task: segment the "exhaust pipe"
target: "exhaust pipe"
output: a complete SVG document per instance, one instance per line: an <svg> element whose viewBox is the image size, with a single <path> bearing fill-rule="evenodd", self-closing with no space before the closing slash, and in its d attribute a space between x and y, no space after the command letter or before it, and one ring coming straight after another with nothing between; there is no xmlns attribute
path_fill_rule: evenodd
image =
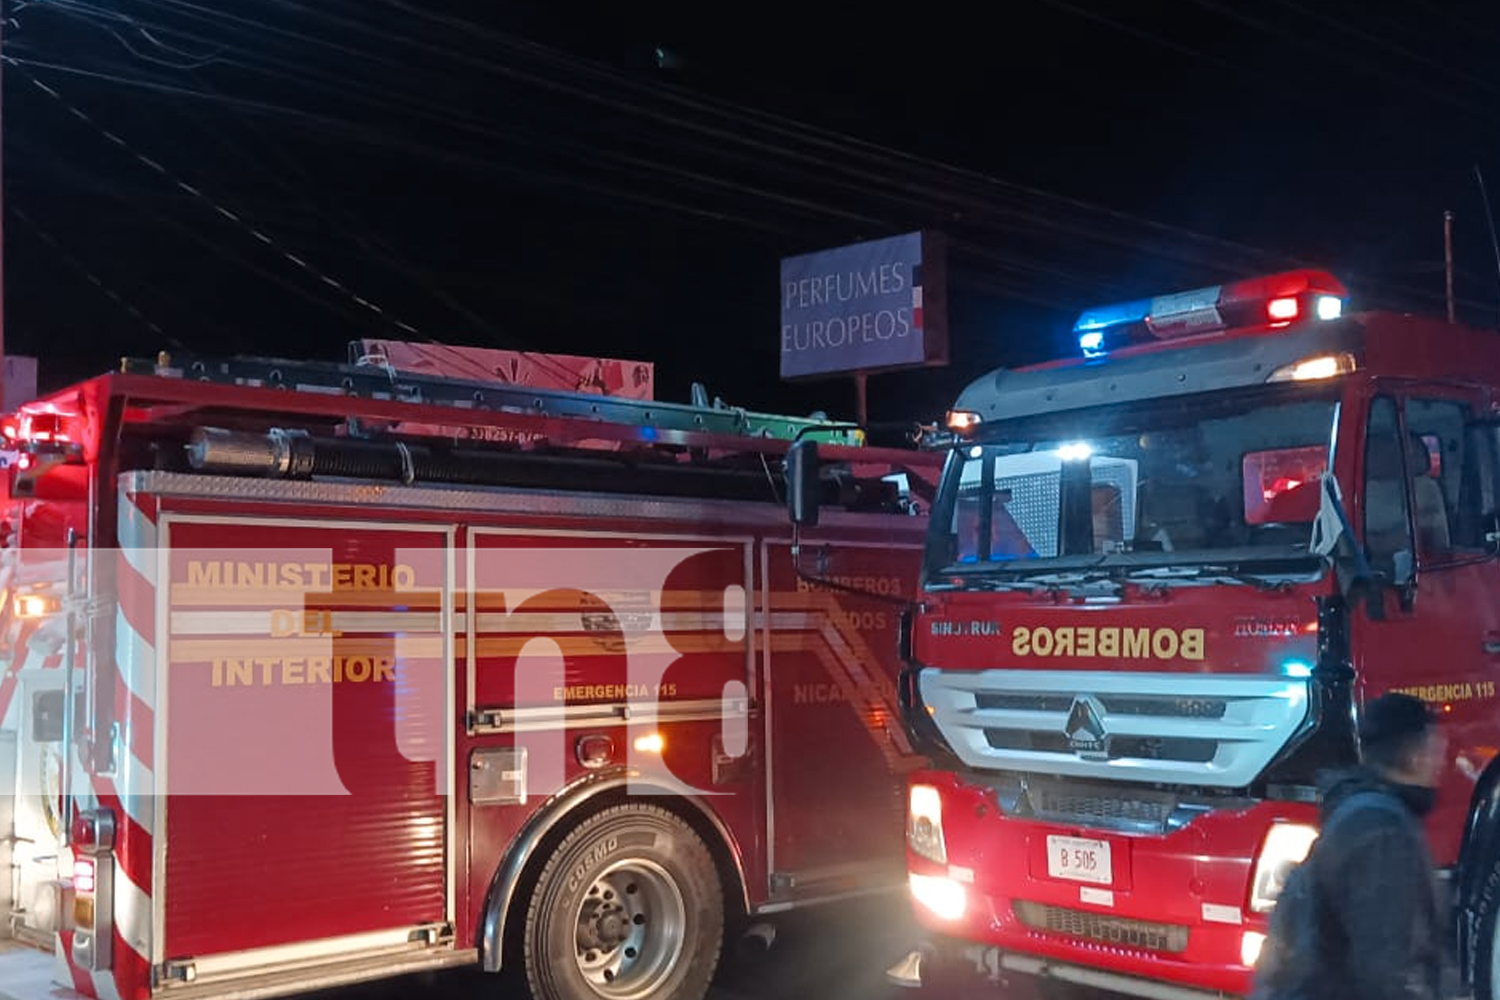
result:
<svg viewBox="0 0 1500 1000"><path fill-rule="evenodd" d="M341 438L315 438L302 431L276 429L268 433L253 433L201 426L193 431L185 449L188 466L199 472L289 480L305 480L322 477L407 484L422 483L523 488L555 488L561 480L588 483L600 492L648 492L659 495L711 498L772 498L763 467L696 465L671 458L643 459L630 452L602 452L597 455L552 454L499 447L463 447L402 441Z"/></svg>
<svg viewBox="0 0 1500 1000"><path fill-rule="evenodd" d="M737 944L737 957L743 961L751 961L763 957L768 953L776 938L777 932L775 925L762 922L750 926L740 937Z"/></svg>
<svg viewBox="0 0 1500 1000"><path fill-rule="evenodd" d="M895 965L886 970L885 975L888 982L899 987L918 989L922 987L922 968L925 955L923 949L914 949L908 955Z"/></svg>

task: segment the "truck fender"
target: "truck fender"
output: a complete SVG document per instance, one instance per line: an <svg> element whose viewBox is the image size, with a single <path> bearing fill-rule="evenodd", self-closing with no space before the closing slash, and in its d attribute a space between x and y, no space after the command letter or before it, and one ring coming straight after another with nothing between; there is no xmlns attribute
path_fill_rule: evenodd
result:
<svg viewBox="0 0 1500 1000"><path fill-rule="evenodd" d="M1500 757L1489 764L1479 778L1472 798L1459 855L1454 890L1454 899L1459 963L1465 984L1471 983L1474 971L1477 911L1486 876L1500 854Z"/></svg>
<svg viewBox="0 0 1500 1000"><path fill-rule="evenodd" d="M749 891L742 857L736 841L720 817L697 798L647 781L640 774L622 769L588 774L560 791L525 823L503 856L492 879L482 913L479 939L481 966L484 972L496 973L502 970L506 925L518 887L542 845L580 810L588 807L610 793L621 792L632 786L637 792L648 789L689 807L681 810L691 824L700 822L715 834L707 845L718 861L727 860L733 871L736 886L725 886L727 899L734 899L736 892L745 912L749 912Z"/></svg>

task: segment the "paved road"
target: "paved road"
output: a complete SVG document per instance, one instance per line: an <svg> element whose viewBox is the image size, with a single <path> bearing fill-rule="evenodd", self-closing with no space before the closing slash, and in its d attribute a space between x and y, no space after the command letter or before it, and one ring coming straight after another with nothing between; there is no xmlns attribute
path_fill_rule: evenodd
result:
<svg viewBox="0 0 1500 1000"><path fill-rule="evenodd" d="M905 956L918 937L906 900L897 899L844 905L782 917L777 924L777 938L770 952L754 960L729 959L710 993L709 1000L1094 1000L1090 997L1041 997L1024 981L1011 988L997 987L967 991L963 996L896 987L885 980L884 970ZM464 969L306 995L298 1000L526 1000L525 996L495 977ZM50 960L29 949L16 949L8 958L24 957L35 981L16 982L19 967L0 967L0 1000L15 990L27 997L49 996L44 985L51 976ZM1 941L0 959L8 957ZM1101 993L1097 1000L1113 1000Z"/></svg>
<svg viewBox="0 0 1500 1000"><path fill-rule="evenodd" d="M1023 987L977 991L961 998L892 986L885 980L884 970L906 954L917 933L902 899L893 904L863 903L828 908L782 918L777 925L777 940L768 954L752 962L728 962L708 1000L982 1000L1035 1000L1032 990ZM461 971L317 994L318 1000L526 1000L512 992L502 992L495 978Z"/></svg>

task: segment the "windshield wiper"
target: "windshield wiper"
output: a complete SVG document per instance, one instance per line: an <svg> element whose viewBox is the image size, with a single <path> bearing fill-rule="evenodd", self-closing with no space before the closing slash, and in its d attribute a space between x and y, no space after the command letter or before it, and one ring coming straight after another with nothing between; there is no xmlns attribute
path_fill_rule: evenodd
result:
<svg viewBox="0 0 1500 1000"><path fill-rule="evenodd" d="M1260 590L1276 590L1289 584L1294 576L1281 574L1267 575L1248 573L1237 567L1210 564L1206 565L1180 565L1136 568L1125 573L1127 579L1135 580L1148 579L1168 586L1175 582L1191 582L1203 585L1231 583L1254 587Z"/></svg>
<svg viewBox="0 0 1500 1000"><path fill-rule="evenodd" d="M1029 578L1020 578L1009 575L1001 576L994 572L956 571L949 569L942 574L953 582L934 583L929 585L927 589L933 591L968 590L1003 591L1023 591L1030 592L1047 589L1045 585L1037 583Z"/></svg>
<svg viewBox="0 0 1500 1000"><path fill-rule="evenodd" d="M929 589L976 589L1001 591L1052 592L1064 590L1079 592L1099 590L1115 593L1119 590L1119 568L1091 565L1063 570L1033 564L1024 570L1014 566L984 570L948 568L945 574L963 580L950 584L937 584Z"/></svg>

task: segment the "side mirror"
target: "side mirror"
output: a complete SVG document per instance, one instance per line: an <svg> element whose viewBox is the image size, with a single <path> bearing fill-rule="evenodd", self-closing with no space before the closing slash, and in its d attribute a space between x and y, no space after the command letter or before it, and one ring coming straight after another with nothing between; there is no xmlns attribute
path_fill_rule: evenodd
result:
<svg viewBox="0 0 1500 1000"><path fill-rule="evenodd" d="M1480 526L1485 546L1492 554L1500 554L1500 424L1489 420L1468 425L1467 430L1467 448L1472 456L1476 475L1477 505L1481 513Z"/></svg>
<svg viewBox="0 0 1500 1000"><path fill-rule="evenodd" d="M1418 577L1413 553L1405 549L1395 554L1392 584L1398 593L1400 606L1403 612L1410 613L1414 608L1418 583Z"/></svg>
<svg viewBox="0 0 1500 1000"><path fill-rule="evenodd" d="M1494 512L1487 512L1481 520L1484 544L1487 551L1493 555L1500 555L1500 513Z"/></svg>
<svg viewBox="0 0 1500 1000"><path fill-rule="evenodd" d="M1398 588L1407 588L1415 585L1416 576L1413 555L1411 551L1403 549L1395 553L1393 559L1393 570L1390 583Z"/></svg>
<svg viewBox="0 0 1500 1000"><path fill-rule="evenodd" d="M785 477L788 494L787 503L791 522L798 526L816 526L818 522L820 496L819 459L816 440L805 440L796 441L789 450L786 457Z"/></svg>

